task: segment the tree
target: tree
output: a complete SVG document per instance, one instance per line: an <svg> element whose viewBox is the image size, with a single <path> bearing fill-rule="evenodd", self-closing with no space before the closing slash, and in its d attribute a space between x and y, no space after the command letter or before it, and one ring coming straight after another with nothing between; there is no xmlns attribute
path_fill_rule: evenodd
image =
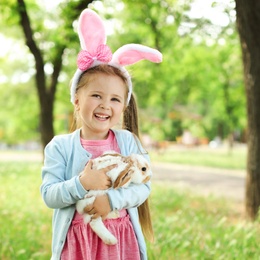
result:
<svg viewBox="0 0 260 260"><path fill-rule="evenodd" d="M248 125L247 129L248 133L247 140L248 145L247 166L246 189L246 210L247 214L251 219L255 219L259 210L260 204L260 128L260 71L260 37L259 33L260 23L260 0L236 0L237 26L240 37L244 69L244 78L247 102L247 113Z"/></svg>
<svg viewBox="0 0 260 260"><path fill-rule="evenodd" d="M226 4L228 16L232 20L223 27L213 23L209 20L190 17L187 13L193 0L178 1L174 0L156 1L108 0L106 1L96 1L91 5L101 16L109 29L107 42L113 52L122 45L131 42L139 43L160 49L164 57L163 63L157 65L144 61L129 67L138 101L142 123L142 132L148 133L156 140L174 140L188 127L196 137L205 137L211 139L218 135L225 139L231 131L242 132L245 128L245 101L244 88L241 70L242 61L240 56L239 43L235 26L234 6ZM76 68L75 58L79 49L78 36L72 28L72 21L77 18L80 12L77 8L79 1L73 1L63 0L60 5L47 11L41 0L36 6L35 0L26 0L26 10L29 16L33 39L40 52L44 66L45 92L50 95L54 68L54 61L60 46L65 46L62 56L62 66L57 82L55 93L52 98L55 103L53 119L55 133L63 133L68 131L68 116L72 112L73 106L68 106L69 94L68 88L69 82ZM36 108L37 101L34 96L33 104L26 99L26 107L23 111L33 110L33 115L25 117L17 116L22 110L16 106L8 112L9 117L15 118L15 125L9 121L8 132L5 124L0 127L0 131L9 135L3 135L3 141L12 141L14 131L9 131L12 127L20 130L20 123L22 119L25 134L18 141L26 141L26 128L30 128L27 133L29 138L33 128L35 132L33 136L40 130L38 116L40 109ZM23 44L23 33L18 23L17 0L1 0L0 21L3 30L1 32L12 38L16 42ZM18 60L10 61L10 66L2 59L3 67L0 71L6 78L12 92L12 104L23 99L17 90L22 89L31 95L35 95L36 89L32 79L26 82L19 81L16 87L12 85L11 78L13 74L17 74ZM25 73L29 71L34 73L34 56L30 54L29 48L25 44L22 52L17 52L17 57L25 62L18 69ZM0 121L7 121L8 115L5 113L0 116ZM0 82L0 91L6 89L6 84ZM4 105L6 98L1 96L0 100ZM25 101L19 104L24 108ZM81 8L88 6L85 2ZM34 123L28 120L34 118Z"/></svg>
<svg viewBox="0 0 260 260"><path fill-rule="evenodd" d="M44 148L54 136L53 117L54 104L59 75L60 75L62 68L64 52L69 45L74 36L71 35L72 27L72 22L78 17L80 13L91 1L86 1L82 0L76 2L72 1L64 4L61 15L64 19L63 26L59 27L60 37L53 38L55 48L49 56L48 59L46 54L48 50L41 49L39 44L35 39L35 31L33 31L32 23L28 14L26 5L24 0L17 0L17 10L19 17L20 25L23 31L27 45L35 60L35 84L37 91L40 107L40 125L41 141ZM50 80L48 81L44 68L47 63L54 69L50 76Z"/></svg>
<svg viewBox="0 0 260 260"><path fill-rule="evenodd" d="M190 17L187 13L191 6L192 1L176 1L172 0L158 1L148 1L124 0L124 12L113 13L113 17L119 17L119 25L115 28L119 31L113 37L113 42L119 46L119 41L123 44L128 41L142 43L159 49L163 54L163 62L156 66L143 62L135 65L133 69L134 90L137 95L139 104L146 119L141 128L155 138L173 140L178 136L182 134L183 128L188 128L198 137L207 137L211 139L219 135L224 140L228 135L245 128L244 119L245 115L243 103L245 99L240 66L242 62L239 53L239 42L235 26L234 6L226 3L220 6L229 21L226 25L221 26L213 23L210 20ZM157 122L156 127L153 122Z"/></svg>

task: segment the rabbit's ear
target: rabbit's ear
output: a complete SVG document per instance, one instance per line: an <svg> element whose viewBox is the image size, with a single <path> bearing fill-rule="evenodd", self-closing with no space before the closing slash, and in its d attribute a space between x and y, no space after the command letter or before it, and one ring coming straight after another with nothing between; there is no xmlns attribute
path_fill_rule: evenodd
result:
<svg viewBox="0 0 260 260"><path fill-rule="evenodd" d="M106 37L105 28L103 23L99 16L93 11L89 9L85 9L81 14L79 18L78 32L81 46L82 50L86 50L91 53L95 53L96 50L98 46L106 43Z"/></svg>
<svg viewBox="0 0 260 260"><path fill-rule="evenodd" d="M133 172L130 169L131 166L127 166L126 169L121 172L118 176L114 183L113 188L116 189L123 186L128 183L131 179L132 175Z"/></svg>
<svg viewBox="0 0 260 260"><path fill-rule="evenodd" d="M137 44L128 44L121 47L113 54L112 63L118 64L122 66L130 65L135 63L141 60L148 60L155 63L158 63L162 61L162 54L157 50L143 45Z"/></svg>

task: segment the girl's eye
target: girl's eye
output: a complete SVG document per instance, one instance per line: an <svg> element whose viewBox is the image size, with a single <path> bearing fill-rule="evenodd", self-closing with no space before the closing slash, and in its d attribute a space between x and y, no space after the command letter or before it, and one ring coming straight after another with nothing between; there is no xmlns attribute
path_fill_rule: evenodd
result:
<svg viewBox="0 0 260 260"><path fill-rule="evenodd" d="M112 101L121 102L118 98L112 98Z"/></svg>
<svg viewBox="0 0 260 260"><path fill-rule="evenodd" d="M97 98L101 98L101 96L97 94L93 94L92 96Z"/></svg>

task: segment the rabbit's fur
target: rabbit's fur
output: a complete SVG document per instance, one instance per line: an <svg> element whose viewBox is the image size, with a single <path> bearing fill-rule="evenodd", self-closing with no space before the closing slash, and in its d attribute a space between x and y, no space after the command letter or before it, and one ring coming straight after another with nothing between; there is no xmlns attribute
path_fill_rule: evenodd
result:
<svg viewBox="0 0 260 260"><path fill-rule="evenodd" d="M149 164L147 160L141 155L137 154L133 154L126 157L112 151L105 153L101 156L94 159L93 162L93 169L101 169L106 167L110 165L116 164L118 166L106 173L111 178L112 184L112 188L116 189L121 187L127 187L131 183L139 184L144 183L150 180L152 172ZM94 202L96 196L104 195L108 190L92 190L87 193L84 199L80 200L76 203L76 208L79 213L83 216L85 223L89 223L93 231L102 239L104 243L109 245L113 245L117 243L117 239L108 231L103 222L101 217L92 220L91 215L84 213L84 208ZM119 217L119 211L113 211L108 214L107 218L115 218Z"/></svg>

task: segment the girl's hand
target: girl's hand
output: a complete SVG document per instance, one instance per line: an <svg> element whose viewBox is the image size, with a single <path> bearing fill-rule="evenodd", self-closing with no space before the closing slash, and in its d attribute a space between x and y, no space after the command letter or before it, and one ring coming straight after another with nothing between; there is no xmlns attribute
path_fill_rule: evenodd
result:
<svg viewBox="0 0 260 260"><path fill-rule="evenodd" d="M109 201L108 196L106 193L105 195L99 196L94 200L93 204L89 205L88 206L84 208L84 212L88 214L93 215L92 218L93 219L100 217L104 220L106 218L107 214L111 212L110 204Z"/></svg>
<svg viewBox="0 0 260 260"><path fill-rule="evenodd" d="M107 189L111 187L112 183L110 179L106 174L109 171L116 167L116 165L106 166L108 167L98 170L93 170L92 167L93 163L91 159L86 166L81 174L80 179L80 181L85 190L103 190Z"/></svg>

